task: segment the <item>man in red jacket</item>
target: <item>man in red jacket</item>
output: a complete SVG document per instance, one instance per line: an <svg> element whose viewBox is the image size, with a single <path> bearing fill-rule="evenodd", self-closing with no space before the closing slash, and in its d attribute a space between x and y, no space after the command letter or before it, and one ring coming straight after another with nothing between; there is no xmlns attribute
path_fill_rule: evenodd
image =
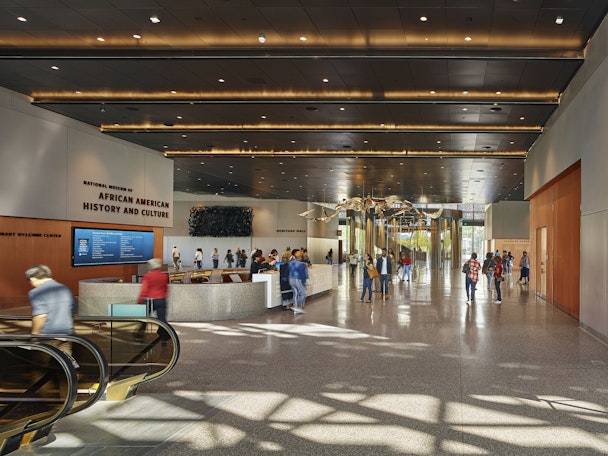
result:
<svg viewBox="0 0 608 456"><path fill-rule="evenodd" d="M168 291L169 275L165 273L161 272L162 262L159 258L154 258L148 261L148 268L149 272L144 275L138 301L141 304L148 300L151 306L151 310L156 310L158 320L166 321L166 311L167 305L166 300Z"/></svg>

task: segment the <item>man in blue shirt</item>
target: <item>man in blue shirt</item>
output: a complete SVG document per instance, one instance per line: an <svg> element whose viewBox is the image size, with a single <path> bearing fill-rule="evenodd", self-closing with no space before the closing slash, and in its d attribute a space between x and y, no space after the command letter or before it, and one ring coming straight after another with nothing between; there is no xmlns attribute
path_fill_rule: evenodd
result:
<svg viewBox="0 0 608 456"><path fill-rule="evenodd" d="M32 334L53 335L73 335L73 320L72 315L76 308L76 301L70 289L54 280L50 268L42 263L28 269L25 274L33 289L28 294L32 309ZM65 343L58 347L71 355L71 347L69 343Z"/></svg>

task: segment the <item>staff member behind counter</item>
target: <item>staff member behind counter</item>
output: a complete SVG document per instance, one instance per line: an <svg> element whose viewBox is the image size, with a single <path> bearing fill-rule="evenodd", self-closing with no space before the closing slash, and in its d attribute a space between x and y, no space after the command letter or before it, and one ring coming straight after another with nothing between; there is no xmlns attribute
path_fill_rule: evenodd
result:
<svg viewBox="0 0 608 456"><path fill-rule="evenodd" d="M254 258L251 264L250 269L249 279L251 282L253 274L260 273L258 272L263 272L272 268L277 263L270 255L267 260L260 254Z"/></svg>

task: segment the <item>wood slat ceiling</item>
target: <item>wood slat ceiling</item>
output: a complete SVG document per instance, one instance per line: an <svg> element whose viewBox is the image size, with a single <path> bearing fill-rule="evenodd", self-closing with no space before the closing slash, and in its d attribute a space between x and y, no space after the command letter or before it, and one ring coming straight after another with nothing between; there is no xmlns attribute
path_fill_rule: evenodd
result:
<svg viewBox="0 0 608 456"><path fill-rule="evenodd" d="M175 191L330 202L365 193L396 195L416 202L484 204L500 200L523 200L523 172L526 153L559 103L559 97L583 62L585 46L608 11L607 0L108 0L15 0L0 3L0 86L28 95L39 106L98 127L105 133L168 154L175 162ZM158 17L161 23L153 24L150 17Z"/></svg>

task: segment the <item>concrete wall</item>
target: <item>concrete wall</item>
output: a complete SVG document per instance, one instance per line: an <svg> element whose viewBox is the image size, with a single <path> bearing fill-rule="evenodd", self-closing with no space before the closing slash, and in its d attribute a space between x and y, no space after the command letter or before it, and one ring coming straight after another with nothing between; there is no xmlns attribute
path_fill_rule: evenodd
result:
<svg viewBox="0 0 608 456"><path fill-rule="evenodd" d="M338 217L333 218L329 223L319 222L312 222L298 215L317 206L304 202L285 200L263 200L248 198L231 198L209 195L194 195L178 192L174 193L174 226L165 230L164 262L171 263L171 250L173 245L177 245L182 253L182 265L188 267L193 265L194 252L198 247L203 249L203 267L212 267L211 254L216 246L220 253L220 268L228 248L234 252L237 247L246 250L249 255L253 247L259 248L266 254L275 247L281 254L288 245L292 248L306 247L313 263L324 263L326 252L332 247L337 254L338 240L337 242ZM244 206L253 208L253 235L249 237L191 237L188 233L188 221L190 209L195 206ZM321 209L317 207L316 215L321 215Z"/></svg>
<svg viewBox="0 0 608 456"><path fill-rule="evenodd" d="M173 224L173 162L157 152L102 134L97 128L31 105L28 97L0 88L0 173L0 215L6 216L165 227Z"/></svg>
<svg viewBox="0 0 608 456"><path fill-rule="evenodd" d="M582 326L608 340L608 292L606 285L608 266L608 245L606 241L608 222L608 180L605 173L608 168L608 128L606 128L608 116L608 22L606 18L586 49L586 61L562 97L562 103L547 125L544 133L531 150L525 168L525 191L528 198L580 159L581 163L581 232L580 249L581 253L580 268L580 321Z"/></svg>
<svg viewBox="0 0 608 456"><path fill-rule="evenodd" d="M485 222L485 232L486 240L497 239L529 239L530 213L530 204L526 201L500 201L500 202L492 204L486 209Z"/></svg>

